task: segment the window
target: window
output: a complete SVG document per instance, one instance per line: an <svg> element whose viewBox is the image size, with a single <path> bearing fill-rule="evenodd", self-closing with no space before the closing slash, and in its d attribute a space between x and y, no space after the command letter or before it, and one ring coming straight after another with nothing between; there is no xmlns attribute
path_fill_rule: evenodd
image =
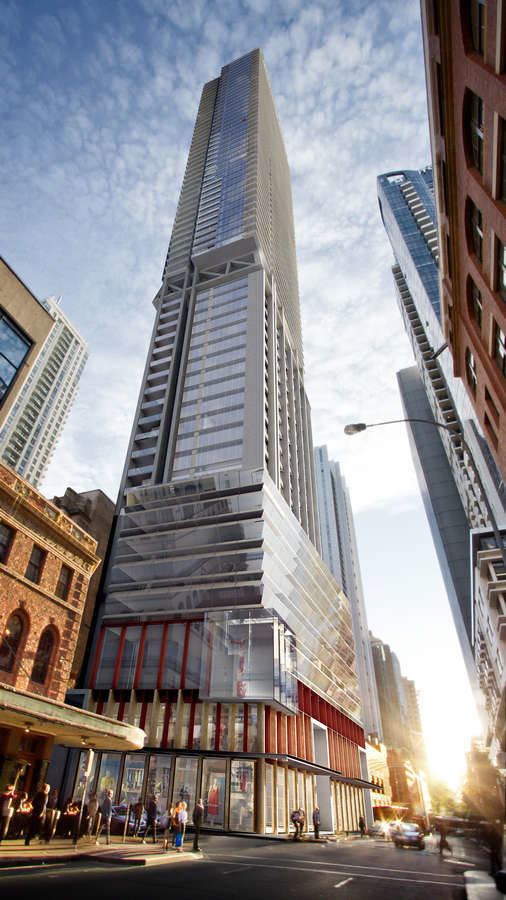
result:
<svg viewBox="0 0 506 900"><path fill-rule="evenodd" d="M48 677L54 653L56 641L54 630L50 627L44 629L41 635L35 657L31 675L31 681L40 685L44 685Z"/></svg>
<svg viewBox="0 0 506 900"><path fill-rule="evenodd" d="M0 403L1 403L24 361L32 345L29 339L15 324L6 313L0 310Z"/></svg>
<svg viewBox="0 0 506 900"><path fill-rule="evenodd" d="M470 147L472 164L482 173L483 169L483 152L484 130L484 108L482 99L476 94L469 92L470 96L469 100L470 106L469 126L470 128Z"/></svg>
<svg viewBox="0 0 506 900"><path fill-rule="evenodd" d="M477 383L476 362L473 354L469 348L466 348L465 362L466 366L466 375L468 383L475 394Z"/></svg>
<svg viewBox="0 0 506 900"><path fill-rule="evenodd" d="M73 573L72 569L64 564L62 564L55 592L56 596L63 600L67 599L69 592Z"/></svg>
<svg viewBox="0 0 506 900"><path fill-rule="evenodd" d="M493 356L503 375L506 376L506 340L504 332L501 329L496 322L494 322L493 341Z"/></svg>
<svg viewBox="0 0 506 900"><path fill-rule="evenodd" d="M470 278L469 285L469 312L470 316L474 321L479 331L481 332L482 326L482 312L483 310L481 293L475 283Z"/></svg>
<svg viewBox="0 0 506 900"><path fill-rule="evenodd" d="M484 55L485 41L485 0L471 0L470 5L470 20L472 40L474 50L482 56Z"/></svg>
<svg viewBox="0 0 506 900"><path fill-rule="evenodd" d="M498 244L498 290L506 300L506 245L499 241Z"/></svg>
<svg viewBox="0 0 506 900"><path fill-rule="evenodd" d="M481 263L482 260L483 234L482 213L474 203L473 201L469 200L468 203L468 210L469 232L472 249Z"/></svg>
<svg viewBox="0 0 506 900"><path fill-rule="evenodd" d="M12 672L21 643L25 626L24 620L20 614L14 613L9 617L0 646L0 670L8 672Z"/></svg>
<svg viewBox="0 0 506 900"><path fill-rule="evenodd" d="M32 581L32 582L39 583L45 556L45 552L38 546L34 545L25 573L25 577Z"/></svg>
<svg viewBox="0 0 506 900"><path fill-rule="evenodd" d="M11 546L14 534L14 530L2 523L0 523L0 562L5 563Z"/></svg>

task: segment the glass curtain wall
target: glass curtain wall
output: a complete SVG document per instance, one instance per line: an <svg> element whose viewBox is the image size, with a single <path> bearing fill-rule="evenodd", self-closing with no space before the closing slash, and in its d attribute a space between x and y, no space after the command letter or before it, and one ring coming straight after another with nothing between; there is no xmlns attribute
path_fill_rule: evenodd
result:
<svg viewBox="0 0 506 900"><path fill-rule="evenodd" d="M230 809L229 826L231 830L251 833L254 829L254 799L255 765L254 761L244 760L232 760L231 767L230 800Z"/></svg>
<svg viewBox="0 0 506 900"><path fill-rule="evenodd" d="M224 828L226 784L226 761L222 759L211 759L207 758L203 760L202 777L202 798L204 802L204 825L212 827Z"/></svg>

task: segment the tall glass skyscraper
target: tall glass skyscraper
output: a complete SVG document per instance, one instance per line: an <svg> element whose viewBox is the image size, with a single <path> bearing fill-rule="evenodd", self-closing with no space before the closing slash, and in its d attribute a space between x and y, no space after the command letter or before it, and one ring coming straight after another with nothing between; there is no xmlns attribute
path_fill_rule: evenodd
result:
<svg viewBox="0 0 506 900"><path fill-rule="evenodd" d="M53 325L0 431L0 459L37 487L44 478L57 442L76 396L79 383L88 355L86 343L61 309L59 299L50 296L41 302L53 320Z"/></svg>
<svg viewBox="0 0 506 900"><path fill-rule="evenodd" d="M417 366L398 372L398 381L406 417L428 420L451 426L452 432L413 422L408 425L408 433L418 479L462 651L473 688L478 691L477 665L474 651L475 637L470 558L470 529L489 526L487 509L475 473L476 466L498 523L505 523L504 487L462 380L454 376L452 354L446 349L441 321L438 263L439 259L436 212L431 167L419 171L405 170L379 175L377 182L380 211L395 257L393 273L397 299L406 330L412 345ZM460 438L462 434L472 453L472 462Z"/></svg>
<svg viewBox="0 0 506 900"><path fill-rule="evenodd" d="M148 734L144 754L98 756L91 784L99 793L112 786L119 801L157 790L162 803L204 797L206 826L217 829L285 833L291 826L289 812L299 804L309 811L318 799L325 830L353 830L363 809L363 790L367 783L349 601L320 558L309 405L304 390L302 344L289 168L262 56L258 49L224 67L220 76L203 89L160 290L155 298L156 318L121 486L116 529L88 678L90 708L138 723Z"/></svg>

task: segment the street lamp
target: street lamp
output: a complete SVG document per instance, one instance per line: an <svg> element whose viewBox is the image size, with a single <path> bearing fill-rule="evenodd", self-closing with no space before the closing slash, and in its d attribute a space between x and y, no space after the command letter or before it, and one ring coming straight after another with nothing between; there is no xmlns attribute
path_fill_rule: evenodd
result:
<svg viewBox="0 0 506 900"><path fill-rule="evenodd" d="M492 528L497 547L501 555L505 571L506 573L506 549L503 542L495 516L490 504L482 482L481 477L470 449L461 432L456 430L453 425L437 422L436 420L431 420L419 418L405 418L396 420L389 420L381 422L371 423L355 423L347 424L344 429L345 434L352 435L363 431L369 428L392 424L405 423L418 423L430 425L446 431L459 440L460 444L467 454L468 458L483 499Z"/></svg>

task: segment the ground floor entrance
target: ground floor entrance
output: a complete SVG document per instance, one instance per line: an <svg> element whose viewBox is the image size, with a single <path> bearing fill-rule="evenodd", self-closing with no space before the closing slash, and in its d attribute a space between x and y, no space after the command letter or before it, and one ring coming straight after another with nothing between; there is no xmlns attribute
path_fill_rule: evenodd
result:
<svg viewBox="0 0 506 900"><path fill-rule="evenodd" d="M104 752L95 754L91 771L85 787L83 776L86 754L82 752L69 769L70 780L63 790L81 801L86 790L85 802L95 792L100 802L106 790L112 790L114 805L125 807L153 794L157 795L160 813L181 799L187 803L190 814L197 799L202 798L204 805L204 827L222 831L287 835L292 831L291 812L300 807L306 812L305 831L313 832L313 810L317 804L321 811L321 831L329 833L358 830L358 818L364 814L364 788L325 773L319 774L317 768L256 757L195 754L191 755L148 751L131 753Z"/></svg>

